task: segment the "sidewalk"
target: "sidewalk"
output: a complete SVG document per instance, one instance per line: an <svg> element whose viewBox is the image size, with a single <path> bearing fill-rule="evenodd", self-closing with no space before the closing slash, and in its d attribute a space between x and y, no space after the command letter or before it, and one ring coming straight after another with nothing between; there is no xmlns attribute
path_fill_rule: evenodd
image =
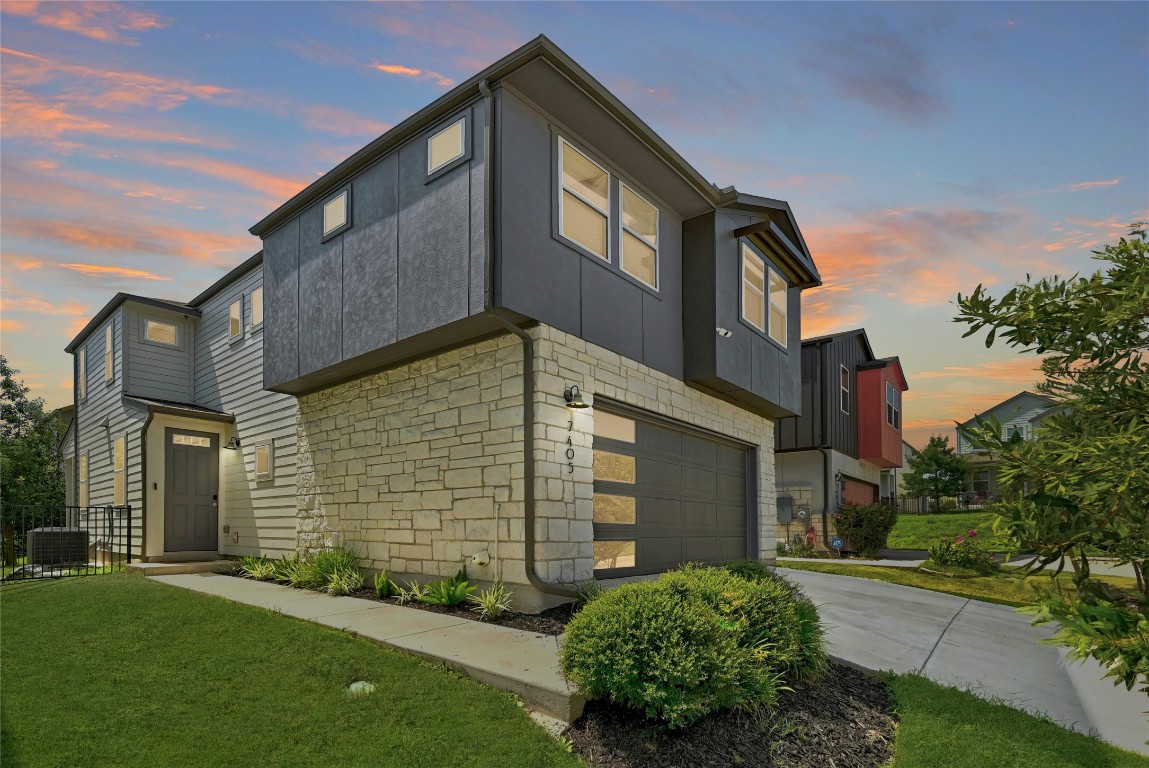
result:
<svg viewBox="0 0 1149 768"><path fill-rule="evenodd" d="M1144 696L1100 679L1100 669L1094 664L1081 665L1068 661L1058 648L1037 642L1055 633L1051 626L1031 627L1028 618L1010 607L860 578L786 569L780 565L779 571L799 585L816 604L827 626L828 653L845 662L869 670L892 670L899 673L917 672L933 680L988 699L999 698L1017 708L1036 714L1045 714L1063 726L1148 755L1149 725L1144 714L1149 704Z"/></svg>
<svg viewBox="0 0 1149 768"><path fill-rule="evenodd" d="M382 604L375 601L330 595L212 573L151 576L155 581L282 613L288 616L351 632L387 647L443 663L486 684L518 695L528 708L567 723L574 721L582 712L586 699L565 680L558 666L558 638L410 608Z"/></svg>

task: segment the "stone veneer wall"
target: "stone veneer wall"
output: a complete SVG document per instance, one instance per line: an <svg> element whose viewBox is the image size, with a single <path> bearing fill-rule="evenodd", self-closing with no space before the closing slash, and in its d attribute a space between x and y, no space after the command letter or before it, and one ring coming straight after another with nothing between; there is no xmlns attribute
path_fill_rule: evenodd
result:
<svg viewBox="0 0 1149 768"><path fill-rule="evenodd" d="M365 566L405 577L437 578L457 572L467 557L485 550L491 556L490 566L469 568L473 578L524 585L521 344L508 334L299 397L298 436L298 544L302 552L342 541L359 551ZM775 538L773 422L687 387L685 383L548 326L537 326L529 331L535 339L535 426L536 572L546 582L572 584L593 577L592 474L593 409L571 410L562 399L563 389L577 383L589 403L598 395L758 446L758 498L761 559L773 561ZM521 607L542 606L542 594L519 588L518 601Z"/></svg>

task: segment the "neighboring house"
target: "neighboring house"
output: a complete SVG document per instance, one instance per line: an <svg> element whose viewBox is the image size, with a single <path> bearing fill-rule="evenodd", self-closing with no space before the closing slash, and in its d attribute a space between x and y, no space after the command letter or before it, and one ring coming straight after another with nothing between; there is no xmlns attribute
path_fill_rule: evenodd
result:
<svg viewBox="0 0 1149 768"><path fill-rule="evenodd" d="M880 501L894 482L888 473L904 464L905 444L902 438L902 393L909 389L898 357L876 358L863 328L802 341L800 416L779 419L776 434L776 482L779 495L779 523L775 535L782 540L791 540L813 526L819 546L825 547L834 534L829 518L842 503L871 504Z"/></svg>
<svg viewBox="0 0 1149 768"><path fill-rule="evenodd" d="M910 460L917 452L915 448L903 439L901 446L902 458L900 467L884 470L882 474L883 479L881 493L883 499L902 497L906 495L904 484Z"/></svg>
<svg viewBox="0 0 1149 768"><path fill-rule="evenodd" d="M244 327L242 383L232 376L225 321L223 300L198 298L187 305L118 296L69 348L88 364L88 406L80 405L80 442L89 454L92 498L102 503L113 491L96 398L104 326L114 314L150 314L205 353L159 368L171 389L123 389L111 433L128 439L125 499L135 505L148 487L148 556L169 552L164 540L180 515L163 479L164 454L181 428L212 442L188 447L209 457L233 435L241 437L242 457L220 456L218 465L235 469L219 487L221 511L215 530L195 542L223 553L301 551L342 543L358 552L365 568L385 569L396 578L440 578L468 564L472 578L514 584L519 608L538 608L569 595L572 584L590 579L656 572L686 561L773 560L775 527L774 420L800 412L800 292L821 282L788 204L711 184L589 74L542 36L442 96L337 166L250 229L261 238L264 322L258 331ZM251 449L275 437L273 486L259 493ZM136 461L146 428L149 460L145 478ZM238 386L229 400L205 384L214 381Z"/></svg>
<svg viewBox="0 0 1149 768"><path fill-rule="evenodd" d="M979 418L985 420L995 417L1001 425L1003 436L1009 438L1016 434L1027 441L1035 438L1035 431L1043 419L1059 407L1053 399L1039 394L1023 391L962 423L957 430L957 453L969 461L970 469L967 481L967 491L975 502L995 495L998 490L998 459L995 454L974 447L962 433L962 428L976 428Z"/></svg>

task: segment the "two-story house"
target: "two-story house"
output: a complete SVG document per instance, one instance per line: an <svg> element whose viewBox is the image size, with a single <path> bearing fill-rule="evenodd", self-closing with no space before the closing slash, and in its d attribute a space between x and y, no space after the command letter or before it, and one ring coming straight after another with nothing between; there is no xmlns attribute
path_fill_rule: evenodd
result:
<svg viewBox="0 0 1149 768"><path fill-rule="evenodd" d="M898 357L876 358L864 328L801 341L801 404L798 416L779 419L775 435L776 485L779 493L777 539L789 541L813 528L818 546L825 549L834 533L830 518L843 503L868 504L879 502L897 482L892 472L903 465L905 444L902 438L902 394L909 388Z"/></svg>
<svg viewBox="0 0 1149 768"><path fill-rule="evenodd" d="M529 610L571 595L571 585L590 579L656 572L686 561L772 560L775 528L774 425L800 410L800 292L820 282L789 205L708 182L619 100L547 39L540 37L461 84L345 160L250 229L263 240L262 263L250 262L250 284L234 276L187 304L118 296L71 345L80 382L76 454L84 460L83 494L100 501L115 494L120 452L103 444L124 435L124 499L145 501L146 557L202 547L225 553L312 549L338 542L359 552L363 566L406 578L438 578L468 564L472 578L516 584L518 606ZM93 406L107 324L131 372L105 411ZM259 466L274 466L265 503L256 508ZM260 547L264 516L276 521L274 546ZM231 339L236 320L231 296L241 296L239 340ZM248 310L259 282L259 324ZM99 422L114 409L106 436Z"/></svg>
<svg viewBox="0 0 1149 768"><path fill-rule="evenodd" d="M963 433L963 429L977 429L978 419L985 420L996 419L1001 426L1002 436L1010 438L1016 435L1025 440L1034 440L1036 430L1043 419L1059 407L1053 399L1039 394L1023 391L972 417L957 428L957 453L966 459L970 466L967 491L971 502L978 503L993 496L998 490L998 458L995 454L973 446Z"/></svg>

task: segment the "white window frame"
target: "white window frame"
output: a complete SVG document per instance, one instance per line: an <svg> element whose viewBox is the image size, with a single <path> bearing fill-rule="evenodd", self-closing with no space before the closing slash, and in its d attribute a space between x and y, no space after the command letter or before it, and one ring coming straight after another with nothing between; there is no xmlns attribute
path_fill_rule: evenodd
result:
<svg viewBox="0 0 1149 768"><path fill-rule="evenodd" d="M851 381L849 369L844 365L840 365L839 378L840 398L840 408L841 412L848 415L850 414L851 393ZM843 375L845 383L843 386Z"/></svg>
<svg viewBox="0 0 1149 768"><path fill-rule="evenodd" d="M886 404L887 408L886 415L887 424L896 430L900 432L901 422L901 413L900 392L892 383L887 381L886 384Z"/></svg>
<svg viewBox="0 0 1149 768"><path fill-rule="evenodd" d="M123 435L115 439L113 446L112 464L113 472L113 506L125 506L127 493L126 485L127 439Z"/></svg>
<svg viewBox="0 0 1149 768"><path fill-rule="evenodd" d="M1006 427L1006 431L1007 439L1012 440L1012 433L1015 429L1023 440L1028 439L1027 434L1026 425L1022 424L1012 424Z"/></svg>
<svg viewBox="0 0 1149 768"><path fill-rule="evenodd" d="M263 286L259 286L252 290L249 300L251 308L251 328L253 331L262 327L264 320ZM255 315L255 311L257 304L259 308L259 322L256 322Z"/></svg>
<svg viewBox="0 0 1149 768"><path fill-rule="evenodd" d="M321 210L322 222L322 238L325 239L345 230L351 227L350 188L345 188L322 204ZM342 201L343 209L343 221L337 225L330 228L327 227L327 210L329 206L339 201Z"/></svg>
<svg viewBox="0 0 1149 768"><path fill-rule="evenodd" d="M611 242L611 183L612 175L608 169L563 137L559 135L558 166L559 193L558 198L558 232L561 237L582 251L608 263L612 263ZM605 254L598 254L565 233L564 202L564 191L569 193L604 216L606 223ZM604 172L607 177L607 205L605 210L588 200L577 191L568 187L564 182L563 161L563 147L568 147Z"/></svg>
<svg viewBox="0 0 1149 768"><path fill-rule="evenodd" d="M658 206L625 182L620 179L619 186L619 239L620 267L623 272L658 292L660 283L660 257L657 239L660 222L660 211ZM655 267L654 284L649 283L644 279L627 269L625 261L625 247L624 232L631 234L654 251ZM628 191L655 210L655 231L656 241L652 243L647 238L625 224L625 193ZM608 194L609 190L609 174L608 176Z"/></svg>
<svg viewBox="0 0 1149 768"><path fill-rule="evenodd" d="M766 267L767 273L765 285L767 294L765 305L765 311L767 322L767 336L775 343L784 349L788 349L788 295L789 285L784 276L767 263ZM775 337L771 310L775 306L774 293L771 289L771 283L776 280L783 286L782 301L780 307L783 317L782 340Z"/></svg>
<svg viewBox="0 0 1149 768"><path fill-rule="evenodd" d="M80 347L77 351L77 380L79 400L83 403L87 398L86 363L86 345Z"/></svg>
<svg viewBox="0 0 1149 768"><path fill-rule="evenodd" d="M90 498L89 494L90 482L90 467L88 453L82 452L79 457L78 468L78 506L82 507L86 507L90 506Z"/></svg>
<svg viewBox="0 0 1149 768"><path fill-rule="evenodd" d="M105 345L104 357L105 373L104 379L106 384L110 384L114 382L115 377L114 364L114 320L110 320L106 326L104 335Z"/></svg>
<svg viewBox="0 0 1149 768"><path fill-rule="evenodd" d="M244 305L243 296L241 296L229 304L228 315L228 340L233 342L244 337Z"/></svg>
<svg viewBox="0 0 1149 768"><path fill-rule="evenodd" d="M429 136L426 141L427 155L427 175L431 176L441 170L446 168L467 155L467 119L464 115ZM444 133L462 123L458 153L436 165L432 165L431 148L432 141Z"/></svg>
<svg viewBox="0 0 1149 768"><path fill-rule="evenodd" d="M741 318L753 327L763 333L767 333L769 309L767 291L769 286L766 261L746 243L741 243L740 276L741 291L739 297L741 308ZM756 320L748 316L745 299L747 289L760 296L762 300L763 314L761 324ZM763 280L763 288L761 291L746 279L746 266L748 257L754 261L761 269Z"/></svg>
<svg viewBox="0 0 1149 768"><path fill-rule="evenodd" d="M179 323L170 322L147 317L142 318L143 324L142 340L146 343L171 348L179 348L181 340L181 329ZM149 333L150 325L158 325L171 326L175 331L175 343L168 342L156 339L150 338Z"/></svg>
<svg viewBox="0 0 1149 768"><path fill-rule="evenodd" d="M255 445L253 456L253 468L256 481L270 480L274 478L274 457L273 442L260 443ZM267 453L267 471L262 473L259 470L259 456L261 449L266 449Z"/></svg>

